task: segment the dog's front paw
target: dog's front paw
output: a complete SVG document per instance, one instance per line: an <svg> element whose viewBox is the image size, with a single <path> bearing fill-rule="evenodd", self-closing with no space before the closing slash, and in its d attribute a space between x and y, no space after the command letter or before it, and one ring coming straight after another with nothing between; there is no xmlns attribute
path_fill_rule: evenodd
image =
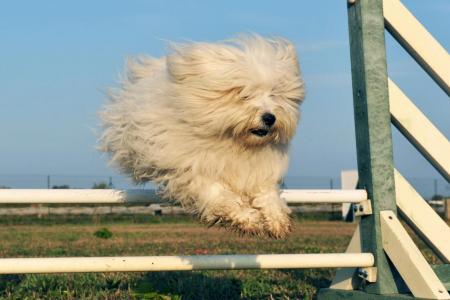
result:
<svg viewBox="0 0 450 300"><path fill-rule="evenodd" d="M238 197L231 198L226 201L208 202L209 205L206 206L201 210L200 217L202 221L210 226L218 225L243 234L252 235L262 235L264 228L263 224L264 220L260 211L254 208L249 207L243 204L242 200Z"/></svg>
<svg viewBox="0 0 450 300"><path fill-rule="evenodd" d="M273 192L271 193L265 194L255 198L252 203L253 207L258 208L260 211L263 219L264 233L268 236L272 238L279 239L285 238L290 231L292 227L291 223L291 219L289 215L291 211L284 201L278 197L278 193Z"/></svg>
<svg viewBox="0 0 450 300"><path fill-rule="evenodd" d="M278 214L273 214L273 212L267 214L263 212L264 222L264 228L268 236L272 238L278 239L282 239L286 237L290 233L292 228L290 215L282 212Z"/></svg>
<svg viewBox="0 0 450 300"><path fill-rule="evenodd" d="M260 235L264 232L263 219L260 211L253 208L243 208L232 215L230 224L231 228L243 234L256 235Z"/></svg>

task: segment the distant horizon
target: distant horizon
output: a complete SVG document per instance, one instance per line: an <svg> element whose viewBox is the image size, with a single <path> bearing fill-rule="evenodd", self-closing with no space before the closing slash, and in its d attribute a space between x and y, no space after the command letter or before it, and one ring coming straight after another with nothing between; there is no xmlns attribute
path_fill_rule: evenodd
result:
<svg viewBox="0 0 450 300"><path fill-rule="evenodd" d="M155 184L151 182L136 185L132 183L130 179L124 176L117 175L79 174L6 174L0 173L0 188L37 188L44 189L56 186L60 187L66 185L71 188L92 188L94 184L104 183L108 184L111 178L112 188L123 189L151 189L156 188ZM340 176L285 176L284 179L285 188L296 189L327 189L331 188L336 189L341 189L341 180ZM408 180L424 198L429 199L436 194L446 196L450 196L450 185L445 179L437 177L407 177Z"/></svg>

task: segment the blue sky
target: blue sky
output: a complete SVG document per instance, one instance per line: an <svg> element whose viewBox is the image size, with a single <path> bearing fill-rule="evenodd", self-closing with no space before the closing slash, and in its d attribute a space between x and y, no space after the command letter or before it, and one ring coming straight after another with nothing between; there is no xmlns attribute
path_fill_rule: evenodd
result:
<svg viewBox="0 0 450 300"><path fill-rule="evenodd" d="M281 35L293 41L297 47L308 94L302 108L302 118L297 135L293 143L289 176L339 176L340 170L356 168L356 160L347 27L346 1L162 1L43 1L2 1L0 13L0 135L1 144L0 174L76 174L115 175L115 171L107 167L106 158L95 150L97 119L96 113L104 101L104 89L116 84L126 57L141 54L159 56L164 54L166 40L185 40L214 41L231 37L241 32L254 32L265 35ZM442 131L445 136L450 137L450 100L439 88L391 38L387 36L389 74ZM445 48L450 49L450 2L446 0L403 1ZM395 157L396 165L407 177L438 177L438 175L407 141L394 131Z"/></svg>

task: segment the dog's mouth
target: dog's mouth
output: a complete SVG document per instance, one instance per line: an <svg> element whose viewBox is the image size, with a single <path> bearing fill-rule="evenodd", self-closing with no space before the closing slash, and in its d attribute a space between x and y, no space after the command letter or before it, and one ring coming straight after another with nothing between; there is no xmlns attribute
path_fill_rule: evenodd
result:
<svg viewBox="0 0 450 300"><path fill-rule="evenodd" d="M255 135L261 137L262 137L266 136L269 132L268 130L264 129L251 129L250 132Z"/></svg>

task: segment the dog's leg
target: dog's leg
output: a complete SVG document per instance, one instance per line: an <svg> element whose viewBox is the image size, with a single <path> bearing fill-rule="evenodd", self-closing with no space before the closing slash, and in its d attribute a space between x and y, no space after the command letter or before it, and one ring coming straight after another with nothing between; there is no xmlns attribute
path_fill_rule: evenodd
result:
<svg viewBox="0 0 450 300"><path fill-rule="evenodd" d="M251 207L248 199L244 198L228 189L221 183L208 180L202 180L202 184L196 186L201 186L200 191L197 191L198 197L195 203L201 219L205 222L212 225L217 224L236 230L242 233L258 235L262 234L264 230L263 223L263 219L259 210Z"/></svg>
<svg viewBox="0 0 450 300"><path fill-rule="evenodd" d="M272 237L277 238L284 238L291 230L291 221L289 215L291 212L285 201L280 198L278 189L274 188L261 193L254 198L252 202L252 206L260 210L263 216L264 228L267 234Z"/></svg>

